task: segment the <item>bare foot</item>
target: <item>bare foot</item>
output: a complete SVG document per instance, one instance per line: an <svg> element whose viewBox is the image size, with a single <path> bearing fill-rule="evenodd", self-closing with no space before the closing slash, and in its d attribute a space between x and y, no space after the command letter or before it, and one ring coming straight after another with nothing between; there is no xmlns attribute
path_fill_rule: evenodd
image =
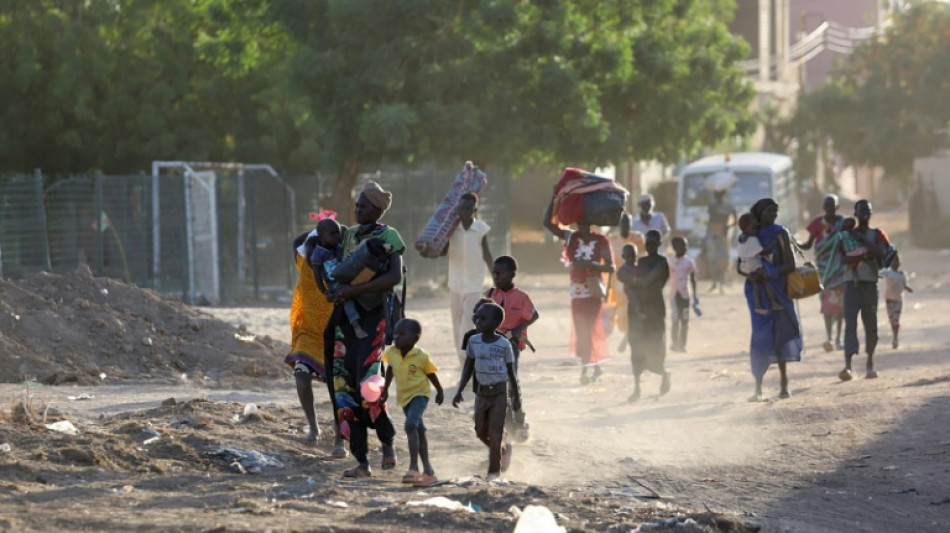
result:
<svg viewBox="0 0 950 533"><path fill-rule="evenodd" d="M899 343L897 339L894 339L892 342L892 348L894 349L898 349L899 347Z"/></svg>
<svg viewBox="0 0 950 533"><path fill-rule="evenodd" d="M755 393L747 400L750 402L754 403L763 401L763 396L759 393Z"/></svg>
<svg viewBox="0 0 950 533"><path fill-rule="evenodd" d="M786 399L790 398L790 393L787 391L789 390L782 390L779 395L778 398L781 399Z"/></svg>
<svg viewBox="0 0 950 533"><path fill-rule="evenodd" d="M319 436L319 430L311 430L310 432L304 441L304 444L308 446L314 446Z"/></svg>
<svg viewBox="0 0 950 533"><path fill-rule="evenodd" d="M629 396L627 401L632 403L638 401L639 399L641 394L639 389L636 389L633 394Z"/></svg>
<svg viewBox="0 0 950 533"><path fill-rule="evenodd" d="M666 394L670 391L671 383L670 384L671 375L670 371L665 371L662 377L662 382L660 390L660 394L661 396Z"/></svg>
<svg viewBox="0 0 950 533"><path fill-rule="evenodd" d="M586 375L581 375L580 378L580 384L583 385L589 385L591 382L591 378L590 378Z"/></svg>
<svg viewBox="0 0 950 533"><path fill-rule="evenodd" d="M341 436L337 435L335 439L334 445L332 453L332 457L337 458L345 458L349 455L344 445L344 442Z"/></svg>
<svg viewBox="0 0 950 533"><path fill-rule="evenodd" d="M874 379L878 377L878 375L876 371L872 368L867 370L865 378L868 379Z"/></svg>
<svg viewBox="0 0 950 533"><path fill-rule="evenodd" d="M852 375L851 370L846 368L839 372L838 376L841 381L849 381L851 380L853 376Z"/></svg>
<svg viewBox="0 0 950 533"><path fill-rule="evenodd" d="M827 352L831 352L832 351L836 348L830 339L828 341L827 339L823 345L823 349Z"/></svg>
<svg viewBox="0 0 950 533"><path fill-rule="evenodd" d="M596 366L594 369L593 374L591 380L592 382L596 382L601 376L603 373L603 371L600 366Z"/></svg>

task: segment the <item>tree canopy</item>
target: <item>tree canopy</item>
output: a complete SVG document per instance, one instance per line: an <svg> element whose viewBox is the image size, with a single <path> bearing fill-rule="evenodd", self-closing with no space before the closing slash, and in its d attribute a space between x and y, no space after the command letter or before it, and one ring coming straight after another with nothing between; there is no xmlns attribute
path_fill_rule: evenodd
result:
<svg viewBox="0 0 950 533"><path fill-rule="evenodd" d="M889 176L905 179L911 174L914 158L931 154L935 149L946 146L950 107L945 103L950 90L950 5L938 2L919 2L896 14L893 24L877 38L862 44L837 68L827 85L801 98L796 116L797 130L803 136L831 139L835 149L851 163L883 167Z"/></svg>
<svg viewBox="0 0 950 533"><path fill-rule="evenodd" d="M674 158L697 147L746 131L751 124L746 112L752 94L735 63L745 55L746 46L731 35L725 26L731 2L617 0L557 2L475 1L342 2L330 0L278 0L272 12L298 46L289 63L290 80L310 99L313 145L320 147L323 167L337 173L337 197L350 190L357 171L364 165L387 161L452 160L473 159L483 166L515 169L534 161L596 165L629 159Z"/></svg>
<svg viewBox="0 0 950 533"><path fill-rule="evenodd" d="M484 166L514 171L533 163L596 165L632 159L670 159L752 129L747 107L753 94L736 65L748 48L725 27L734 6L730 0L491 0L487 1L391 0L11 0L0 5L0 100L0 170L22 170L130 172L146 168L152 159L263 161L290 172L320 171L337 176L336 198L347 199L359 169L387 163L450 162L472 159Z"/></svg>

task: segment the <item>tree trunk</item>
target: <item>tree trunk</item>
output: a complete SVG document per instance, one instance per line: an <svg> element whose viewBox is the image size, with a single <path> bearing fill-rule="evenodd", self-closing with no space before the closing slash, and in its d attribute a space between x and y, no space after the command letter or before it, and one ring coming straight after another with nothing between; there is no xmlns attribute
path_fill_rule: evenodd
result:
<svg viewBox="0 0 950 533"><path fill-rule="evenodd" d="M343 164L334 181L332 189L332 194L327 204L328 208L336 211L339 221L343 224L351 224L355 223L354 214L354 198L353 191L360 168L359 161L348 160Z"/></svg>

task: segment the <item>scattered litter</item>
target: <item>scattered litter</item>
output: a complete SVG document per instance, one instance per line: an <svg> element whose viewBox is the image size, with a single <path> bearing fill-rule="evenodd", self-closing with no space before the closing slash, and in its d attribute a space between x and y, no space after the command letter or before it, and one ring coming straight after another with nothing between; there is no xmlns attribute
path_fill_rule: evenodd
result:
<svg viewBox="0 0 950 533"><path fill-rule="evenodd" d="M277 457L265 454L255 450L248 450L236 448L215 447L205 452L207 456L219 459L229 464L232 469L238 472L256 474L261 472L265 469L279 467L283 464Z"/></svg>
<svg viewBox="0 0 950 533"><path fill-rule="evenodd" d="M871 455L856 455L849 458L850 461L860 461L865 460L871 458Z"/></svg>
<svg viewBox="0 0 950 533"><path fill-rule="evenodd" d="M109 293L108 289L104 288L103 288L99 291L103 296L107 296Z"/></svg>
<svg viewBox="0 0 950 533"><path fill-rule="evenodd" d="M430 506L454 511L475 512L475 509L470 505L463 505L460 501L452 500L442 496L438 496L422 501L413 501L407 502L407 506Z"/></svg>
<svg viewBox="0 0 950 533"><path fill-rule="evenodd" d="M889 491L890 493L895 494L902 494L915 493L917 492L916 488L907 488L905 489L893 489Z"/></svg>
<svg viewBox="0 0 950 533"><path fill-rule="evenodd" d="M479 476L468 476L470 477L457 478L452 481L456 486L462 487L466 487L474 485L486 483L484 479Z"/></svg>
<svg viewBox="0 0 950 533"><path fill-rule="evenodd" d="M148 445L157 441L160 440L160 436L156 436L150 438L143 441L143 445Z"/></svg>
<svg viewBox="0 0 950 533"><path fill-rule="evenodd" d="M67 420L62 420L50 424L46 424L46 427L51 430L63 433L70 435L77 435L79 432L78 428L69 421Z"/></svg>
<svg viewBox="0 0 950 533"><path fill-rule="evenodd" d="M106 380L107 376L105 373L100 373L99 376L100 380Z"/></svg>
<svg viewBox="0 0 950 533"><path fill-rule="evenodd" d="M86 400L95 398L95 396L84 392L76 396L68 396L67 398L71 401L75 401Z"/></svg>
<svg viewBox="0 0 950 533"><path fill-rule="evenodd" d="M12 447L9 443L3 442L5 443L0 444L0 452L7 453L8 453L12 451Z"/></svg>
<svg viewBox="0 0 950 533"><path fill-rule="evenodd" d="M524 509L519 518L513 533L556 532L566 532L564 527L559 526L552 512L546 506L530 505Z"/></svg>
<svg viewBox="0 0 950 533"><path fill-rule="evenodd" d="M392 505L397 502L392 498L387 496L378 496L370 499L366 504L372 507L384 507Z"/></svg>
<svg viewBox="0 0 950 533"><path fill-rule="evenodd" d="M141 341L142 344L146 346L152 346L153 342L151 338L149 337L143 337Z"/></svg>
<svg viewBox="0 0 950 533"><path fill-rule="evenodd" d="M641 524L635 531L637 532L657 530L662 530L670 528L675 528L680 524L685 524L693 519L687 519L681 522L680 518L672 518L655 522ZM695 520L690 523L695 524Z"/></svg>
<svg viewBox="0 0 950 533"><path fill-rule="evenodd" d="M892 471L896 470L896 466L892 465L889 465L882 467L882 470L885 471Z"/></svg>
<svg viewBox="0 0 950 533"><path fill-rule="evenodd" d="M254 342L257 336L253 334L243 335L238 333L234 333L234 338L241 342L250 343Z"/></svg>
<svg viewBox="0 0 950 533"><path fill-rule="evenodd" d="M253 403L249 403L244 406L243 413L244 417L254 414L258 414L259 410L257 405Z"/></svg>
<svg viewBox="0 0 950 533"><path fill-rule="evenodd" d="M349 506L346 502L340 501L325 500L327 501L323 502L327 505L334 507L341 508L348 508Z"/></svg>
<svg viewBox="0 0 950 533"><path fill-rule="evenodd" d="M11 315L14 319L15 321L19 321L21 317L19 316L21 315L17 314L11 313Z"/></svg>
<svg viewBox="0 0 950 533"><path fill-rule="evenodd" d="M508 510L509 513L513 515L515 519L519 519L522 514L522 511L516 505L512 505Z"/></svg>

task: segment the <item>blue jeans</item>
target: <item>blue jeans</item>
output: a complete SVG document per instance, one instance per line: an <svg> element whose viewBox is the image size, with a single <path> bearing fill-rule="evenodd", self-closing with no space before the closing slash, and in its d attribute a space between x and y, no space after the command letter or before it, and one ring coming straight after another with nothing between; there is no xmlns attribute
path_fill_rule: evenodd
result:
<svg viewBox="0 0 950 533"><path fill-rule="evenodd" d="M403 411L406 417L404 428L407 433L414 430L421 434L427 431L422 418L430 399L426 396L416 396L407 404L403 407Z"/></svg>
<svg viewBox="0 0 950 533"><path fill-rule="evenodd" d="M878 304L878 287L876 282L850 282L845 283L844 296L845 348L845 355L857 354L860 348L857 333L857 322L859 313L865 330L865 350L868 355L874 354L878 338L877 310Z"/></svg>

